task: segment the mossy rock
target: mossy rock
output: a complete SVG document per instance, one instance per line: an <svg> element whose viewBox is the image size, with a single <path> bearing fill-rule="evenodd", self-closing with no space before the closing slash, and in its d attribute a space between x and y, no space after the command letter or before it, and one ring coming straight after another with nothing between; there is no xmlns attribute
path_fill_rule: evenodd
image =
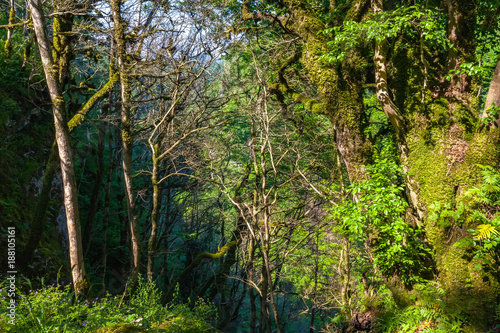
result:
<svg viewBox="0 0 500 333"><path fill-rule="evenodd" d="M197 333L214 332L214 333L221 332L214 328L209 324L201 319L185 317L180 315L174 317L169 320L162 323L158 328L166 332L193 333Z"/></svg>
<svg viewBox="0 0 500 333"><path fill-rule="evenodd" d="M92 332L94 333L145 333L146 331L134 325L128 324L116 324L114 325L107 326L94 331Z"/></svg>

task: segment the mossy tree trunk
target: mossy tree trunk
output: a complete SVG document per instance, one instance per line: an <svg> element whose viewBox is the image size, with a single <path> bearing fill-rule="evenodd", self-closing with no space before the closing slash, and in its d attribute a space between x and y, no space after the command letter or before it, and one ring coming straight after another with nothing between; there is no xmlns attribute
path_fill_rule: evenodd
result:
<svg viewBox="0 0 500 333"><path fill-rule="evenodd" d="M475 88L471 78L464 74L453 75L448 87L442 87L443 95L433 96L426 90L426 107L408 103L411 112L410 129L407 136L409 147L408 167L418 183L420 208L429 216L431 204L438 203L454 208L461 201L466 190L477 183L480 174L477 164L498 166L498 131L494 129L477 130L479 121ZM474 268L477 262L466 259L467 249L454 246L455 242L465 235L467 229L474 227L474 220L460 225L441 225L426 217L424 226L427 239L433 249L438 279L446 293L448 304L467 313L477 330L484 329L490 320L497 293L495 286L484 283L480 272ZM448 70L458 69L462 63L473 61L475 48L474 29L476 19L473 1L453 0L448 2L448 37L454 48L450 49L447 60ZM421 77L423 73L414 73Z"/></svg>
<svg viewBox="0 0 500 333"><path fill-rule="evenodd" d="M38 0L30 0L29 5L47 84L52 102L55 130L64 190L64 202L69 241L69 250L72 276L76 295L85 294L89 286L87 281L83 257L83 253L78 206L78 199L71 146L68 125L66 119L65 100L63 94L61 78L67 75L68 66L60 67L59 59L66 57L58 52L63 49L69 51L68 39L62 44L55 43L56 37L54 39L54 52L52 49L43 12L42 3ZM71 27L71 23L61 28L54 26L54 36L67 32ZM57 14L54 18L54 24L59 19Z"/></svg>
<svg viewBox="0 0 500 333"><path fill-rule="evenodd" d="M309 5L306 1L298 0L286 0L280 3L291 13L293 19L283 20L286 29L301 37L302 43L301 56L292 60L299 61L304 65L309 77L317 87L321 102L315 102L295 91L282 82L276 88L283 94L288 95L297 102L302 103L312 111L324 114L328 116L335 130L335 140L347 169L350 181L356 181L364 179L366 174L362 166L370 163L372 152L372 144L365 133L368 123L363 104L363 87L366 76L365 68L367 63L358 51L352 51L340 65L333 65L320 58L328 53L327 44L331 37L320 33L328 27L319 17L317 10ZM367 9L367 1L359 0L346 15L348 19L357 21L363 16ZM247 18L262 19L260 15L251 16L247 14Z"/></svg>
<svg viewBox="0 0 500 333"><path fill-rule="evenodd" d="M126 28L127 24L122 15L121 10L122 0L112 0L110 4L112 11L113 20L115 49L118 66L118 72L120 77L121 107L121 123L122 127L121 131L122 147L122 163L126 198L131 247L131 273L126 293L133 291L137 284L139 271L140 249L138 227L138 219L136 211L135 193L134 189L132 173L132 157L134 140L133 133L131 102L132 85L131 78L131 65L127 59L127 55Z"/></svg>
<svg viewBox="0 0 500 333"><path fill-rule="evenodd" d="M407 187L411 187L411 200L418 212L418 217L425 231L426 239L433 251L433 259L436 269L437 280L445 291L446 299L449 306L465 312L476 330L482 331L491 320L491 313L497 294L495 283L490 285L483 282L481 272L475 269L477 262L466 259L467 250L453 245L466 234L466 230L475 226L473 221L442 225L428 218L433 204L438 203L454 209L463 199L465 191L479 182L480 174L477 164L497 166L499 134L497 129L480 127L479 122L477 94L475 82L465 74L453 75L449 84L444 78L449 70L457 70L462 63L473 61L475 48L474 29L476 18L473 2L458 0L447 1L448 19L448 39L454 47L450 50L442 64L445 71L440 70L436 67L430 69L430 73L426 73L427 69L419 60L421 56L417 50L405 50L404 55L395 55L391 61L396 64L396 72L407 74L406 84L391 83L395 96L405 96L396 103L404 107L403 114L407 127L404 137L398 137L398 143L407 145L407 154L401 156L401 161L411 179L405 179ZM426 63L433 63L437 61L428 50L423 49ZM427 74L432 80L427 87Z"/></svg>
<svg viewBox="0 0 500 333"><path fill-rule="evenodd" d="M383 11L385 6L394 6L393 2L377 0L370 1L362 0L352 2L349 10L345 7L333 8L341 12L330 24L321 20L318 11L331 11L336 2L330 2L330 9L313 8L309 2L301 0L283 0L279 4L291 17L273 17L289 31L300 37L301 55L293 60L302 64L312 82L316 85L320 100L313 103L299 94L282 81L282 73L277 73L281 82L274 87L278 100L286 95L310 109L328 115L336 132L336 143L347 168L350 182L361 180L366 176L361 166L370 162L373 148L365 133L367 123L362 100L365 78L373 75L378 99L381 107L393 128L400 152L400 159L406 173L405 183L412 212L406 216L409 224L425 229L425 241L432 247L434 254L431 265L435 265L437 278L445 291L448 303L466 312L479 332L491 320L492 306L497 295L496 286L483 283L481 273L473 268L478 263L464 258L466 250L452 245L465 234L467 229L474 226L472 221L459 225L442 226L429 219L429 207L436 202L454 207L461 201L466 190L479 182L480 175L477 164L498 166L499 129L479 126L477 83L465 74L454 74L449 83L444 79L449 71L459 69L461 64L474 61L475 41L476 7L474 2L465 0L451 0L440 2L447 15L447 37L453 47L447 51L430 49L421 42L417 48L397 42L391 46L386 39L375 44L373 56L374 72L369 74L368 52L362 52L366 45L350 51L343 62L337 65L326 64L320 57L328 53L327 44L333 38L320 33L332 25L342 26L342 20L360 21L371 9L375 13ZM249 3L243 5L243 18L257 20L269 19L264 15L251 12ZM495 94L495 82L500 81L495 74L490 91ZM287 60L280 72L290 65Z"/></svg>

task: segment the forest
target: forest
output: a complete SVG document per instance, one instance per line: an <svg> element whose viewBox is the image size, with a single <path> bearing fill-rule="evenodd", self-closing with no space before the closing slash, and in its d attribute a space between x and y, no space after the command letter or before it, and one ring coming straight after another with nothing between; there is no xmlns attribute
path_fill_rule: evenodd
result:
<svg viewBox="0 0 500 333"><path fill-rule="evenodd" d="M500 0L3 0L0 9L0 332L242 332L254 333L411 332L500 333Z"/></svg>

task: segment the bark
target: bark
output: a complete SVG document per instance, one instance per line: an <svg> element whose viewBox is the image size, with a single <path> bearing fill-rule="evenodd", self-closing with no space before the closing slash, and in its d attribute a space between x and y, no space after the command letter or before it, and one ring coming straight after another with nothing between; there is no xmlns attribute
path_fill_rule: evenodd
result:
<svg viewBox="0 0 500 333"><path fill-rule="evenodd" d="M71 49L72 27L73 27L74 15L70 13L65 13L63 14L58 14L53 16L53 28L52 51L54 64L58 70L58 78L61 89L64 89L65 85L69 82L70 74L70 62L74 56L73 50ZM63 11L68 8L68 3L66 3L62 0L54 0L55 11Z"/></svg>
<svg viewBox="0 0 500 333"><path fill-rule="evenodd" d="M313 291L315 299L317 295L318 280L319 270L319 234L316 238L315 245L315 257L314 278L314 286ZM314 333L315 329L314 327L316 310L315 302L313 302L311 312L311 316L309 329L309 333Z"/></svg>
<svg viewBox="0 0 500 333"><path fill-rule="evenodd" d="M256 301L255 286L251 285L249 291L250 313L249 333L257 333L257 312ZM253 270L255 251L255 241L253 237L250 237L248 247L248 257L247 262L245 266L246 274L250 283L251 284L254 284L254 274Z"/></svg>
<svg viewBox="0 0 500 333"><path fill-rule="evenodd" d="M127 53L126 34L125 30L126 24L121 15L121 0L111 0L111 6L113 18L115 47L118 64L118 72L120 77L121 105L121 122L122 128L121 132L122 144L122 163L126 198L131 246L131 274L126 292L132 292L135 288L137 284L139 269L140 250L134 187L132 177L132 163L133 143L134 143L130 100L132 89L130 73L131 69L127 59Z"/></svg>
<svg viewBox="0 0 500 333"><path fill-rule="evenodd" d="M476 45L475 38L476 12L476 5L474 1L460 0L447 0L446 3L448 14L447 31L449 40L453 47L449 48L448 59L448 64L449 70L459 70L462 63L474 61L474 52ZM448 98L464 102L464 94L470 91L471 78L465 74L456 74L451 76L451 81L448 93Z"/></svg>
<svg viewBox="0 0 500 333"><path fill-rule="evenodd" d="M64 202L69 240L69 245L71 268L75 293L78 296L85 294L89 286L87 282L83 258L83 254L78 206L78 200L72 153L71 148L69 132L65 115L65 103L59 79L59 69L53 59L50 42L40 0L30 0L29 5L32 17L35 32L37 39L44 72L52 103L55 129L64 189Z"/></svg>
<svg viewBox="0 0 500 333"><path fill-rule="evenodd" d="M269 281L265 263L263 263L261 269L260 297L261 297L260 305L261 319L260 317L261 327L261 332L271 333L272 329L271 318L270 319L269 308L268 293L269 285ZM262 244L263 256L265 251L264 244Z"/></svg>
<svg viewBox="0 0 500 333"><path fill-rule="evenodd" d="M148 281L153 281L154 266L154 262L156 255L156 241L158 230L158 225L160 209L161 202L160 195L159 171L158 148L158 144L153 146L152 165L153 163L152 177L151 179L153 187L153 207L151 217L151 229L150 236L148 242L148 252L147 275Z"/></svg>
<svg viewBox="0 0 500 333"><path fill-rule="evenodd" d="M106 188L104 202L104 221L102 239L103 239L102 254L102 266L103 266L101 282L101 290L104 295L106 288L106 282L107 260L107 230L109 225L110 211L110 207L111 187L113 171L115 168L114 151L112 143L113 142L112 131L108 123L108 131L109 135L108 148L109 153L108 157L109 167L106 184Z"/></svg>
<svg viewBox="0 0 500 333"><path fill-rule="evenodd" d="M327 45L329 38L321 33L327 26L318 18L316 10L304 1L286 0L281 3L293 16L292 20L287 20L286 28L296 33L302 38L303 46L300 60L308 72L310 78L318 88L318 92L322 100L321 104L309 101L304 105L311 104L310 108L316 112L325 114L329 117L336 132L336 142L347 169L350 181L358 181L366 178L366 172L362 166L371 163L372 145L365 133L367 121L363 106L362 91L366 73L364 69L365 61L356 51L351 52L339 66L332 65L324 62L320 57L328 53ZM362 0L347 15L348 19L359 20L366 11L366 1ZM283 89L283 93L289 95L295 100L301 101L298 97Z"/></svg>
<svg viewBox="0 0 500 333"><path fill-rule="evenodd" d="M262 203L267 206L265 210L264 223L264 234L262 238L263 270L263 281L265 281L265 288L263 282L262 291L263 293L269 289L270 305L273 312L277 332L281 333L280 323L279 319L278 312L275 302L274 295L274 285L272 281L272 275L270 265L269 253L270 243L270 233L269 226L270 214L269 207L267 201ZM268 309L267 299L263 295L264 302L262 302L266 308L266 315L269 317ZM269 319L269 324L265 326L268 327L268 331L271 332L271 322L270 317Z"/></svg>
<svg viewBox="0 0 500 333"><path fill-rule="evenodd" d="M490 320L491 305L498 294L495 286L486 284L475 269L476 261L466 259L469 249L453 245L466 234L466 229L475 227L473 221L455 221L449 227L438 223L429 217L435 203L456 207L463 199L463 195L471 186L476 186L481 180L478 164L498 166L498 155L497 146L499 141L498 130L486 128L480 131L476 130L479 119L475 106L476 93L469 77L456 74L449 85L442 84L439 91L426 91L426 104L424 109L419 102L408 96L405 101L405 112L408 123L408 132L405 137L409 148L408 159L408 168L418 185L417 198L418 207L423 213L423 227L425 231L425 240L432 248L432 261L422 262L435 266L435 277L445 291L447 306L466 312L474 331L482 332ZM448 16L448 36L455 49L450 51L446 60L449 69L458 69L461 63L472 61L475 49L474 44L475 8L471 8L473 2L462 0L451 0L447 2ZM409 74L408 90L412 92L419 91L423 69L418 65L410 64L415 59L409 58L405 65ZM439 75L434 68L429 77Z"/></svg>
<svg viewBox="0 0 500 333"><path fill-rule="evenodd" d="M487 117L487 110L494 106L500 107L500 59L496 66L494 73L488 92L483 112L481 117ZM500 113L495 121L497 127L500 127Z"/></svg>
<svg viewBox="0 0 500 333"><path fill-rule="evenodd" d="M405 120L402 113L393 101L389 90L387 68L387 57L386 52L388 40L384 39L379 42L375 41L375 48L373 57L375 69L375 81L377 98L384 113L395 131L399 154L401 164L405 173L405 181L406 185L405 189L410 203L411 209L408 213L416 217L420 222L424 216L424 212L421 208L418 199L418 191L419 187L417 181L410 176L408 164L408 156L409 152L406 140L407 129ZM379 13L383 11L383 4L382 0L372 0L372 9L375 14Z"/></svg>

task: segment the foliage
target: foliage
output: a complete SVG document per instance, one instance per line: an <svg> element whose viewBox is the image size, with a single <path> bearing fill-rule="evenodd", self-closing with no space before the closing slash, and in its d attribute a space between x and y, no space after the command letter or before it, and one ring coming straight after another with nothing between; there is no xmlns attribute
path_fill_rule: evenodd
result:
<svg viewBox="0 0 500 333"><path fill-rule="evenodd" d="M16 314L15 325L9 324L5 311L0 314L0 327L9 328L6 332L56 332L79 331L88 332L105 328L104 331L112 330L108 327L121 327L126 324L152 332L164 331L173 332L206 332L214 328L206 322L214 318L215 310L213 305L203 300L198 300L191 310L186 304L163 306L160 302L161 294L153 283L140 279L138 287L130 302L122 302L120 296L107 295L101 298L75 300L71 284L48 285L39 290L30 290L25 293L18 291L19 298L16 308ZM10 299L3 297L0 301L1 308L6 309ZM0 285L3 291L5 286ZM32 283L28 282L28 287Z"/></svg>
<svg viewBox="0 0 500 333"><path fill-rule="evenodd" d="M405 211L408 205L404 199L403 194L404 189L401 183L402 170L394 158L393 147L387 139L386 144L380 153L376 153L374 158L375 164L365 167L369 178L363 182L351 184L346 190L350 199L343 201L340 205L331 207L330 218L338 223L338 232L348 236L351 240L370 244L368 248L373 250L374 258L374 265L385 275L397 274L405 283L410 284L418 281L423 272L429 270L429 267L425 267L422 259L428 255L430 251L420 238L422 230L415 226L409 225L404 219Z"/></svg>
<svg viewBox="0 0 500 333"><path fill-rule="evenodd" d="M340 62L345 58L349 51L370 41L374 41L380 43L387 39L396 37L401 34L419 38L430 44L436 45L441 48L446 48L450 46L449 42L446 37L442 19L439 12L424 8L419 5L401 6L392 11L386 11L371 15L366 19L360 22L350 21L346 21L340 26L331 27L324 30L322 34L329 35L333 35L334 39L327 44L331 51L323 57L330 61L335 63Z"/></svg>
<svg viewBox="0 0 500 333"><path fill-rule="evenodd" d="M378 322L378 331L390 333L393 332L405 333L418 332L436 332L434 333L462 332L462 327L464 320L463 316L459 313L447 307L447 303L444 300L444 291L438 284L431 282L423 284L416 284L413 289L414 291L411 297L415 303L401 310L394 306L391 307L386 304L386 309L390 310L382 314Z"/></svg>
<svg viewBox="0 0 500 333"><path fill-rule="evenodd" d="M480 263L475 267L483 273L483 279L488 280L487 274L490 273L498 280L500 279L500 270L497 265L500 261L500 213L500 172L492 167L488 166L478 165L481 170L482 176L482 183L477 187L472 187L465 193L465 197L471 200L470 205L460 204L460 214L455 215L454 220L465 224L472 227L468 229L469 236L465 237L455 244L456 246L474 248L470 258L477 259ZM446 214L447 210L441 210L441 215Z"/></svg>

